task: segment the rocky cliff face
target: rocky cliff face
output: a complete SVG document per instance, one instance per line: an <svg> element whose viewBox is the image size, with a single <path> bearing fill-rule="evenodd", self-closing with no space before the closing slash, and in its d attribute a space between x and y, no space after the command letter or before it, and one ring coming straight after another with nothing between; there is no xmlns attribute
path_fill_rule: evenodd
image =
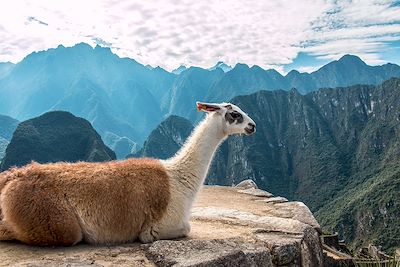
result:
<svg viewBox="0 0 400 267"><path fill-rule="evenodd" d="M170 157L174 155L183 144L192 131L193 127L191 123L187 119L177 116L170 116L160 124L156 129L152 131L144 145L142 149L132 156L139 157L151 157L165 159Z"/></svg>
<svg viewBox="0 0 400 267"><path fill-rule="evenodd" d="M261 266L271 267L282 266L323 266L324 256L319 236L320 228L317 222L307 207L302 202L288 202L282 198L274 197L267 192L251 187L223 187L211 186L202 189L193 209L191 222L192 230L187 238L176 240L162 240L146 245L141 245L137 243L103 247L90 247L86 245L80 245L69 248L37 248L11 243L0 243L0 255L2 255L2 264L8 265L13 264L35 266L161 266Z"/></svg>
<svg viewBox="0 0 400 267"><path fill-rule="evenodd" d="M10 143L7 148L5 157L2 162L1 169L5 170L12 166L21 166L27 164L33 160L40 163L63 161L71 162L82 161L104 161L116 159L115 153L104 144L99 135L93 128L89 122L81 118L76 117L70 113L66 112L57 111L47 113L39 117L20 123L14 133Z"/></svg>
<svg viewBox="0 0 400 267"><path fill-rule="evenodd" d="M121 137L112 133L108 132L105 136L104 141L107 144L109 144L109 146L116 154L117 159L122 159L126 158L126 156L136 152L138 148L136 143L131 140L130 138L126 137Z"/></svg>
<svg viewBox="0 0 400 267"><path fill-rule="evenodd" d="M0 164L1 162L1 161L5 154L6 149L9 143L10 142L2 137L0 137Z"/></svg>
<svg viewBox="0 0 400 267"><path fill-rule="evenodd" d="M207 182L211 184L235 184L241 179L253 178L263 188L275 193L289 198L302 200L314 210L323 226L340 232L343 237L357 245L369 242L376 243L387 248L398 246L400 199L398 193L399 189L400 121L400 79L391 79L379 86L355 86L347 88L323 89L303 96L295 90L289 92L279 91L271 92L263 91L247 96L237 97L232 101L247 111L257 124L257 135L245 138L237 137L228 139L222 146L216 157Z"/></svg>
<svg viewBox="0 0 400 267"><path fill-rule="evenodd" d="M18 125L19 121L7 116L0 115L0 163L5 154L5 152L13 133Z"/></svg>
<svg viewBox="0 0 400 267"><path fill-rule="evenodd" d="M0 136L7 140L11 140L11 138L19 122L19 121L8 116L6 116L0 115Z"/></svg>

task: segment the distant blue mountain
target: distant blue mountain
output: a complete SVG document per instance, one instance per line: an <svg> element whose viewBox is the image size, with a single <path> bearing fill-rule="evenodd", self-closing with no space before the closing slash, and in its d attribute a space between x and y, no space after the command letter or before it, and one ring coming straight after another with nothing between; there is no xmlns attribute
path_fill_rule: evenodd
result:
<svg viewBox="0 0 400 267"><path fill-rule="evenodd" d="M104 138L110 133L142 142L144 138L162 119L163 110L161 101L176 76L160 68L149 69L133 60L126 58L120 58L112 53L109 48L97 46L93 48L86 44L82 43L68 49L62 46L44 51L30 54L13 68L0 82L0 113L9 115L18 119L23 120L37 116L50 110L65 110L89 120Z"/></svg>
<svg viewBox="0 0 400 267"><path fill-rule="evenodd" d="M283 76L275 70L265 70L257 66L250 67L245 64L237 64L232 70L224 74L220 80L213 84L207 95L207 100L217 102L226 100L238 95L249 94L258 91L262 88L266 90L290 89L290 87Z"/></svg>
<svg viewBox="0 0 400 267"><path fill-rule="evenodd" d="M231 70L232 68L232 67L228 65L221 61L219 61L216 65L208 69L209 70L214 70L218 68L219 68L225 72L227 72Z"/></svg>
<svg viewBox="0 0 400 267"><path fill-rule="evenodd" d="M182 65L181 66L171 72L177 75L181 74L183 71L187 70L187 67L186 67Z"/></svg>
<svg viewBox="0 0 400 267"><path fill-rule="evenodd" d="M294 87L302 94L324 87L347 86L357 84L378 84L392 77L400 77L400 67L394 64L386 64L382 66L369 66L356 56L347 55L326 65L312 73L300 73L294 70L285 76L273 69L265 70L257 66L250 67L244 64L238 64L231 70L224 63L220 62L210 70L195 67L181 68L179 74L170 73L159 67L154 68L140 64L133 59L117 57L110 49L98 46L94 47L81 43L69 48L63 46L30 54L17 64L0 64L0 114L5 114L20 120L25 120L52 110L65 110L90 121L109 146L117 147L116 139L125 144L129 144L132 149L143 142L151 131L164 119L170 115L177 115L190 119L193 123L200 118L194 106L195 100L212 101L227 101L235 96L249 94L261 90L289 90Z"/></svg>
<svg viewBox="0 0 400 267"><path fill-rule="evenodd" d="M212 71L196 67L191 67L183 72L177 77L169 90L168 94L169 107L168 114L181 116L189 119L192 121L196 121L199 117L195 105L195 101L205 99L212 89L214 84L221 80L225 73L219 68Z"/></svg>
<svg viewBox="0 0 400 267"><path fill-rule="evenodd" d="M0 161L1 163L3 157L4 157L6 149L11 139L14 132L18 125L19 121L7 116L0 115Z"/></svg>
<svg viewBox="0 0 400 267"><path fill-rule="evenodd" d="M228 65L221 61L220 60L217 64L212 67L207 69L207 70L211 71L215 70L219 68L223 71L226 72L230 71L232 68L232 67ZM175 69L171 72L177 75L181 74L183 72L190 68L185 67L187 66L182 65L176 69Z"/></svg>
<svg viewBox="0 0 400 267"><path fill-rule="evenodd" d="M14 68L15 65L12 63L8 62L2 63L0 61L0 79L1 79L7 75L8 75L10 71Z"/></svg>
<svg viewBox="0 0 400 267"><path fill-rule="evenodd" d="M322 67L316 71L310 74L306 73L301 73L294 71L289 72L285 77L291 87L298 89L302 94L326 87L342 87L359 84L370 84L375 85L380 84L386 80L393 77L400 77L400 67L397 65L389 63L381 66L369 66L358 57L351 55L345 55L337 61L333 61Z"/></svg>

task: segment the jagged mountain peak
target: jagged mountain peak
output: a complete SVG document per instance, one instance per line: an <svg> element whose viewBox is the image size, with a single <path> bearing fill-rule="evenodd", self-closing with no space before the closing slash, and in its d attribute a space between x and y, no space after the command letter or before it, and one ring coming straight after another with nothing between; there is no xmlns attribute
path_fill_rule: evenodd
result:
<svg viewBox="0 0 400 267"><path fill-rule="evenodd" d="M322 71L329 70L332 68L342 68L340 67L352 68L356 67L361 68L369 67L360 57L353 55L347 54L343 56L338 60L333 61L323 66L319 69L313 72L313 73L317 73Z"/></svg>
<svg viewBox="0 0 400 267"><path fill-rule="evenodd" d="M285 75L285 78L291 79L289 78L293 77L297 77L302 74L304 73L298 72L300 71L294 69L290 71Z"/></svg>
<svg viewBox="0 0 400 267"><path fill-rule="evenodd" d="M268 75L276 77L284 78L284 76L276 70L274 69L269 69L265 71Z"/></svg>
<svg viewBox="0 0 400 267"><path fill-rule="evenodd" d="M363 63L361 64L366 65L366 63L359 57L355 55L347 54L345 55L343 55L338 61L338 62L347 63Z"/></svg>
<svg viewBox="0 0 400 267"><path fill-rule="evenodd" d="M250 69L249 65L242 63L237 63L232 70L233 71L243 70L247 70Z"/></svg>
<svg viewBox="0 0 400 267"><path fill-rule="evenodd" d="M264 69L257 65L254 65L250 67L250 70L257 71L267 71ZM269 71L271 70L266 70L268 71Z"/></svg>
<svg viewBox="0 0 400 267"><path fill-rule="evenodd" d="M182 72L188 69L186 66L182 65L172 71L172 73L176 74L177 75L181 74Z"/></svg>
<svg viewBox="0 0 400 267"><path fill-rule="evenodd" d="M219 68L220 69L224 71L224 72L228 72L228 71L232 70L232 67L226 64L222 61L220 61L216 63L217 64L212 67L208 69L210 70L214 70Z"/></svg>

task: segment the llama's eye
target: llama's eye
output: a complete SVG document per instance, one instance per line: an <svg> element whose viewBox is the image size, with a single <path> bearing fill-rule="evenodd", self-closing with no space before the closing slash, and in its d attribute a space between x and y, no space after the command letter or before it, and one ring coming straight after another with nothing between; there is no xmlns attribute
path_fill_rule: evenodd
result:
<svg viewBox="0 0 400 267"><path fill-rule="evenodd" d="M242 117L242 114L241 114L237 112L232 112L231 115L234 119L237 119Z"/></svg>

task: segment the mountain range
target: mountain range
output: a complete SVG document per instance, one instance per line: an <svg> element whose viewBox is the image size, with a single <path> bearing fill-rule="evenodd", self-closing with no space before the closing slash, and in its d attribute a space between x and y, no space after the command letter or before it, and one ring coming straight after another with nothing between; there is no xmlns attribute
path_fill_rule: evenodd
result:
<svg viewBox="0 0 400 267"><path fill-rule="evenodd" d="M221 61L220 60L217 64L210 68L208 68L209 71L216 70L216 69L220 69L225 72L231 71L232 67L228 65ZM182 65L181 66L171 72L177 75L181 74L184 71L188 69L186 66Z"/></svg>
<svg viewBox="0 0 400 267"><path fill-rule="evenodd" d="M151 70L131 59L125 58L120 58L112 53L109 49L98 46L93 48L86 44L79 44L69 48L60 46L55 49L30 54L23 60L14 66L11 71L0 80L0 114L5 114L23 121L51 110L64 110L69 111L78 116L88 119L100 133L104 140L109 140L109 134L125 137L140 143L145 135L159 123L161 114L166 113L161 110L161 100L167 89L172 83L175 75L158 68Z"/></svg>
<svg viewBox="0 0 400 267"><path fill-rule="evenodd" d="M400 77L400 67L394 64L387 64L380 66L369 66L356 56L347 55L326 65L312 73L300 73L292 70L285 76L274 70L265 70L257 66L250 67L244 64L238 64L232 68L221 62L217 63L215 67L208 69L193 67L186 68L178 74L171 73L159 67L154 68L140 64L132 59L118 57L108 48L98 46L94 48L83 43L71 47L60 47L30 54L17 64L0 63L0 114L7 115L22 121L52 110L64 110L89 120L102 137L106 144L114 149L122 144L129 144L129 148L117 153L120 159L124 153L133 152L140 147L150 133L162 120L171 115L178 115L186 118L195 124L201 117L191 108L196 100L222 102L239 95L251 94L260 90L289 90L294 87L303 95L322 87L347 86L357 84L378 84L392 77Z"/></svg>

